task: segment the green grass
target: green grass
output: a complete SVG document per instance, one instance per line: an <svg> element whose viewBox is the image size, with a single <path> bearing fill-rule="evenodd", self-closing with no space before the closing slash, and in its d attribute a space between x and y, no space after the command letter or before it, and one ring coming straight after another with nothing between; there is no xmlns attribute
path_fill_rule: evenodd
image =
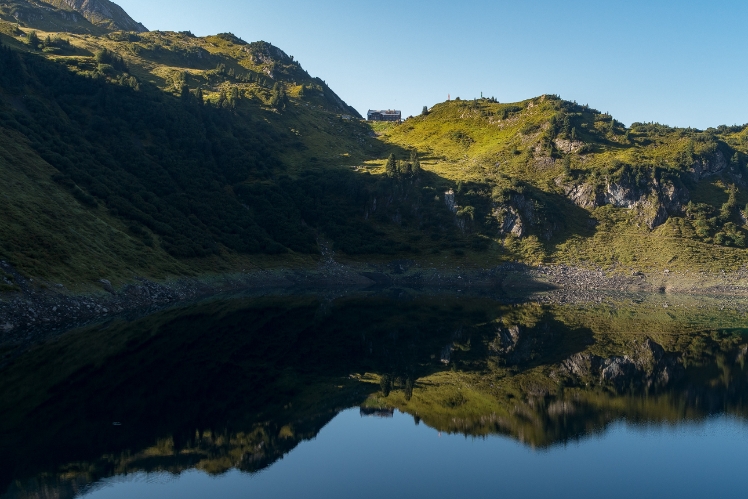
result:
<svg viewBox="0 0 748 499"><path fill-rule="evenodd" d="M728 126L704 131L671 128L654 124L635 124L627 129L604 113L547 95L515 103L499 103L488 99L439 103L427 115L411 118L400 124L370 123L342 117L358 115L319 78L313 78L291 57L265 42L247 43L229 34L201 37L175 32L124 33L63 33L70 46L51 54L34 50L24 40L31 27L0 23L4 43L65 68L80 82L94 80L115 89L130 88L135 93L111 98L139 106L139 95L179 100L184 89L193 97L200 91L209 108L224 107L199 125L209 130L216 150L247 149L247 136L257 140L250 148L266 165L238 178L202 182L211 188L203 199L228 207L237 202L249 208L260 229L230 211L185 232L193 242L172 240L153 223L147 228L132 228L132 216L103 208L102 199L84 179L92 175L90 165L77 173L76 186L57 186L58 196L74 198L73 206L115 228L125 239L97 238L91 249L78 247L59 234L46 234L55 226L18 209L6 225L6 257L23 272L73 283L84 265L74 260L90 261L90 251L110 253L107 278L126 280L131 274L180 275L212 269L230 269L249 254L292 252L275 258L276 265L316 252L313 239L332 240L341 260L378 262L393 258L415 258L428 265L489 267L507 261L563 263L645 270L671 268L701 270L737 269L748 263L745 241L748 231L739 212L748 201L737 174L747 178L748 129ZM682 180L695 207L651 231L644 221L655 209L578 208L563 193L574 184L603 190L611 182L652 182L652 176ZM108 112L105 118L130 127L100 137L119 147L132 142L153 154L164 135L173 136L181 132ZM54 128L34 114L39 130L84 128L91 116L103 117L99 103L79 100L72 102L44 101L44 106L57 116ZM407 162L411 150L418 150L423 174L414 181L385 179L384 164L390 153ZM534 210L520 238L501 233L502 207L522 205ZM734 163L719 176L697 182L689 179L690 161L714 161L718 154ZM25 133L29 144L9 151L5 158L51 158L42 150L56 139ZM25 111L18 89L6 88L1 97L17 120ZM94 56L105 49L123 59L127 70L101 67ZM445 210L444 192L454 189L461 219ZM41 39L58 34L52 25L33 26ZM217 162L220 171L253 161L226 159ZM180 148L169 149L171 163L188 163ZM716 217L737 185L727 216ZM22 241L23 229L44 242ZM206 226L221 243L204 239ZM147 183L142 188L150 197L157 189ZM273 95L281 91L286 97L275 103ZM82 158L63 153L77 165ZM168 158L160 158L152 163L164 166ZM101 270L81 274L88 280ZM169 121L187 123L187 115ZM190 145L204 140L190 135ZM98 200L99 208L83 207ZM242 244L228 242L237 235ZM150 249L135 248L144 241ZM376 199L380 210L372 211Z"/></svg>
<svg viewBox="0 0 748 499"><path fill-rule="evenodd" d="M533 233L521 240L503 239L504 259L518 259L529 263L558 262L580 265L624 266L644 270L660 270L668 265L681 269L705 270L736 269L748 263L748 252L743 248L718 244L715 234L721 230L720 220L713 224L708 237L697 235L694 221L687 216L671 216L666 224L650 231L637 210L606 207L582 210L564 203L563 184L588 184L604 189L607 184L640 175L670 175L684 180L693 203L704 203L717 212L727 202L729 189L742 182L738 174L745 175L746 131L743 127L724 127L704 131L670 128L657 125L635 124L627 130L619 123L611 130L611 117L588 108L561 101L551 95L514 104L500 104L489 100L453 101L435 105L429 115L412 118L399 125L391 125L377 129L384 141L405 149L417 149L422 155L422 168L454 184L476 184L475 191L527 192L540 205L556 204L548 213L561 213L554 235L549 241ZM695 183L690 176L690 161L715 161L717 152L729 162L736 151L739 163L732 165L720 175ZM744 237L748 230L738 212L748 201L744 188L737 187L735 208L731 208L729 219ZM569 115L581 150L567 155L568 134L557 127ZM468 203L458 193L457 204ZM533 189L545 194L545 198L533 194Z"/></svg>

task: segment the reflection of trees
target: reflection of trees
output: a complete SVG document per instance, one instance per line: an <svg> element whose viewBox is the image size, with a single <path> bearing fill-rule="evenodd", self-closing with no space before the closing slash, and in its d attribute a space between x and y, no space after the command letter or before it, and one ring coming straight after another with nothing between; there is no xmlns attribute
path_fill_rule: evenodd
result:
<svg viewBox="0 0 748 499"><path fill-rule="evenodd" d="M364 300L342 299L333 302L328 314L318 314L321 304L316 298L282 298L215 302L183 310L165 312L136 322L78 332L29 353L3 372L0 385L0 420L0 482L42 471L90 474L94 478L138 469L174 471L197 466L215 473L234 467L249 471L267 466L302 440L311 437L341 409L362 403L374 387L349 376L353 373L389 373L391 388L412 390L417 371L430 372L431 356L464 318L464 311L441 306L435 301L401 303L377 297ZM72 462L83 464L66 468Z"/></svg>
<svg viewBox="0 0 748 499"><path fill-rule="evenodd" d="M604 334L597 316L578 313L571 318L569 309L534 305L506 306L490 301L419 298L408 302L369 296L321 303L314 298L251 299L211 303L181 311L170 311L136 322L76 333L28 354L2 373L0 409L0 476L6 483L28 471L60 493L105 476L141 471L179 471L195 467L216 474L235 468L250 472L269 466L303 440L311 438L341 409L361 404L363 413L386 414L396 407L440 431L478 435L505 434L533 446L548 446L598 432L614 420L651 423L697 420L720 411L745 417L747 343L741 335L725 332L637 335Z"/></svg>

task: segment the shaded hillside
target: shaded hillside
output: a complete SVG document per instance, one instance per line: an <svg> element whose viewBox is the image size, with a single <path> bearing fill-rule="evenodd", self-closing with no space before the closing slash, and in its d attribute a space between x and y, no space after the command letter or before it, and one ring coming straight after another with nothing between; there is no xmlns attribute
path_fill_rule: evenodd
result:
<svg viewBox="0 0 748 499"><path fill-rule="evenodd" d="M420 199L419 183L415 177L408 182L357 172L350 167L386 153L367 126L351 116L352 110L321 81L310 77L292 58L265 42L248 44L228 34L199 40L188 34L145 33L97 38L26 32L5 24L6 42L13 47L1 50L0 115L6 164L0 174L25 188L12 191L3 222L2 257L28 275L74 284L73 274L95 282L104 276L183 274L207 268L231 268L247 255L319 254L317 239L323 237L348 254L407 252L408 233L384 234L372 217L380 198L378 213L387 224L390 216L408 219L408 213L398 214L400 199L390 199L394 188L405 199L411 190ZM55 210L31 211L44 185L51 185L60 203ZM433 205L430 223L438 223L445 234L456 232L443 205ZM86 220L95 221L105 232L78 231L74 228ZM36 163L48 176L41 182L24 163ZM174 70L175 63L213 69Z"/></svg>

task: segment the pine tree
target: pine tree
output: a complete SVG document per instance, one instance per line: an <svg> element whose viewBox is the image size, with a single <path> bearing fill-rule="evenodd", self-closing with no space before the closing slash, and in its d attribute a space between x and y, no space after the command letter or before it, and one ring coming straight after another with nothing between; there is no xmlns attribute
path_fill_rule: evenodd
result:
<svg viewBox="0 0 748 499"><path fill-rule="evenodd" d="M566 137L569 138L571 133L571 124L568 116L567 114L564 118L563 123L563 132Z"/></svg>
<svg viewBox="0 0 748 499"><path fill-rule="evenodd" d="M397 164L397 170L401 177L407 177L411 175L412 171L412 164L408 162L404 161L398 161Z"/></svg>
<svg viewBox="0 0 748 499"><path fill-rule="evenodd" d="M221 90L217 104L216 108L223 108L228 107L228 99L225 90Z"/></svg>
<svg viewBox="0 0 748 499"><path fill-rule="evenodd" d="M231 109L235 109L240 96L238 88L238 87L233 87L232 86L231 91L229 95L229 104Z"/></svg>
<svg viewBox="0 0 748 499"><path fill-rule="evenodd" d="M571 156L567 154L567 155L564 156L563 163L563 168L564 174L568 176L571 172Z"/></svg>
<svg viewBox="0 0 748 499"><path fill-rule="evenodd" d="M276 82L272 89L270 103L271 107L278 109L285 108L286 95L284 88L280 83L281 82Z"/></svg>
<svg viewBox="0 0 748 499"><path fill-rule="evenodd" d="M30 31L27 35L27 39L28 43L31 47L35 49L38 48L40 41L39 39L36 31Z"/></svg>
<svg viewBox="0 0 748 499"><path fill-rule="evenodd" d="M385 171L386 175L390 177L396 177L398 172L397 160L394 154L395 153L391 153L388 159L386 164Z"/></svg>
<svg viewBox="0 0 748 499"><path fill-rule="evenodd" d="M420 163L417 152L416 150L412 150L410 159L411 167L411 172L413 176L418 176L421 171Z"/></svg>
<svg viewBox="0 0 748 499"><path fill-rule="evenodd" d="M556 115L552 115L549 124L549 136L553 139L556 135L558 127L558 121Z"/></svg>

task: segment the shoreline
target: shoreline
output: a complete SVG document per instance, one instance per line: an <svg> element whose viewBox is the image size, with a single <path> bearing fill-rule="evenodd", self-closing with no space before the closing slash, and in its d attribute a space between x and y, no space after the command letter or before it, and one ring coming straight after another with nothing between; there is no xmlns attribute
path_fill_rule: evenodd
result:
<svg viewBox="0 0 748 499"><path fill-rule="evenodd" d="M435 294L454 294L458 296L484 295L510 302L534 302L552 304L598 303L617 297L624 298L632 295L659 294L692 296L701 295L729 298L748 297L748 269L718 274L671 272L652 274L637 272L627 275L621 272L557 265L541 265L534 268L513 262L488 269L442 269L426 267L412 260L397 260L384 264L341 264L329 258L313 269L278 268L239 273L172 279L159 282L139 277L115 290L107 280L100 280L101 292L71 293L63 287L40 289L17 273L15 282L20 291L0 293L0 351L19 347L73 329L118 318L129 319L146 315L162 309L225 295L328 293L339 294L395 288ZM3 270L12 271L6 263Z"/></svg>

